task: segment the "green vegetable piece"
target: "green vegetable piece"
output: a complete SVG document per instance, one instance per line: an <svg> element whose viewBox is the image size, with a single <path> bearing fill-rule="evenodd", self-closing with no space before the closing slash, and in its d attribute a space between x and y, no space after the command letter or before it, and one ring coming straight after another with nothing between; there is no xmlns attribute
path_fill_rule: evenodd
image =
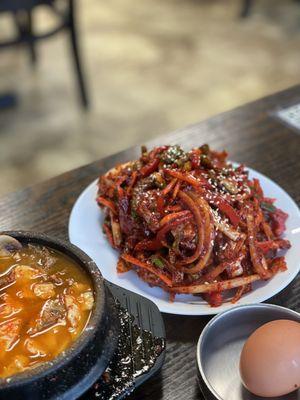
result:
<svg viewBox="0 0 300 400"><path fill-rule="evenodd" d="M155 257L151 258L152 263L157 266L157 267L163 269L164 267L164 263L158 258L153 258Z"/></svg>
<svg viewBox="0 0 300 400"><path fill-rule="evenodd" d="M272 204L267 202L261 202L260 205L263 210L273 213L276 211L276 207Z"/></svg>

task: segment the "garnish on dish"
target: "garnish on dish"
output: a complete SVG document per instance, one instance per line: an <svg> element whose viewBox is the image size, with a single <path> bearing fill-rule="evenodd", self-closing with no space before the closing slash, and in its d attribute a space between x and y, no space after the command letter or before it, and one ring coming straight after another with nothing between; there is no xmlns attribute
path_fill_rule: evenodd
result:
<svg viewBox="0 0 300 400"><path fill-rule="evenodd" d="M236 290L231 300L234 304L244 294L252 290L251 286L253 282L268 279L287 268L284 257L277 252L290 248L290 242L281 238L288 215L275 206L275 199L266 198L257 179L249 180L247 171L243 165L235 166L226 161L227 153L212 151L207 144L186 152L177 145L157 147L149 151L143 146L140 159L117 166L99 178L97 203L105 212L103 229L112 247L121 251L117 267L118 272L122 273L132 269L151 286L158 286L170 293L170 299L174 300L176 294L191 294L200 295L212 306L222 305L224 292L232 289Z"/></svg>
<svg viewBox="0 0 300 400"><path fill-rule="evenodd" d="M6 235L0 235L0 377L5 378L28 369L36 367L47 361L51 361L70 346L77 339L84 329L89 319L94 302L93 288L89 277L74 261L60 252L46 247L32 244L22 246L16 239Z"/></svg>

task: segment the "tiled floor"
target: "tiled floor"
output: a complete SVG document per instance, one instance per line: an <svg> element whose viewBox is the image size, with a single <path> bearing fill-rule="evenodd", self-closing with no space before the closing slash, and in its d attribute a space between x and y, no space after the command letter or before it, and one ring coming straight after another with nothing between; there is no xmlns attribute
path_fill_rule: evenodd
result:
<svg viewBox="0 0 300 400"><path fill-rule="evenodd" d="M300 5L292 0L257 0L251 17L243 21L237 18L240 0L80 0L78 4L82 46L91 96L92 106L89 113L85 113L78 107L67 40L62 35L41 44L38 49L40 58L37 70L31 71L24 49L0 52L0 92L8 89L17 91L19 98L19 108L9 111L0 111L0 194L31 184L147 139L292 85L299 82L300 48ZM0 37L8 34L10 23L9 19L0 17ZM41 27L52 22L42 11L36 18Z"/></svg>

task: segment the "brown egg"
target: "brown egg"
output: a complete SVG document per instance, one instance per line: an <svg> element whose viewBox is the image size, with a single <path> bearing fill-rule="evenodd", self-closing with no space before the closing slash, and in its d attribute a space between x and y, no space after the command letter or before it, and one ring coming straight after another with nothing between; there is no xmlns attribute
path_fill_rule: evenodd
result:
<svg viewBox="0 0 300 400"><path fill-rule="evenodd" d="M264 397L274 397L287 394L295 390L300 387L300 323L288 320L275 320L264 325L259 328L249 337L244 346L241 354L240 363L240 373L243 384L249 391L256 395Z"/></svg>

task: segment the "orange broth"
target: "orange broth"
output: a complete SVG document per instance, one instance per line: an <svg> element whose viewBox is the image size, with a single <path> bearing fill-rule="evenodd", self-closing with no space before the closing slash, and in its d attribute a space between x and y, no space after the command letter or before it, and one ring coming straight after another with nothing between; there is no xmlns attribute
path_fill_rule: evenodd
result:
<svg viewBox="0 0 300 400"><path fill-rule="evenodd" d="M92 282L84 270L71 259L60 252L46 247L34 245L26 245L19 252L14 252L8 257L0 257L0 378L4 378L52 360L66 349L77 339L84 329L90 317L94 302L94 296Z"/></svg>

